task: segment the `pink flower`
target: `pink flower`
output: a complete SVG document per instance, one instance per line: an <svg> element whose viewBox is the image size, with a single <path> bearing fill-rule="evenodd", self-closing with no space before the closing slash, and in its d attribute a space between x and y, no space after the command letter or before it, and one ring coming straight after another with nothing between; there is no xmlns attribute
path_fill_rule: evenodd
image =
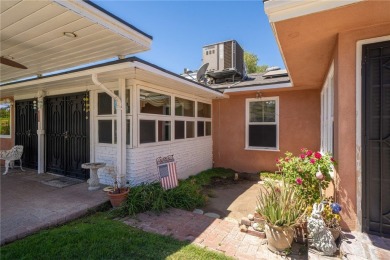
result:
<svg viewBox="0 0 390 260"><path fill-rule="evenodd" d="M276 158L275 160L278 164L280 162L279 159L280 158Z"/></svg>
<svg viewBox="0 0 390 260"><path fill-rule="evenodd" d="M287 158L285 158L285 161L288 162L290 160L287 156Z"/></svg>
<svg viewBox="0 0 390 260"><path fill-rule="evenodd" d="M301 159L305 159L305 154L301 154L300 157Z"/></svg>
<svg viewBox="0 0 390 260"><path fill-rule="evenodd" d="M317 152L315 152L315 156L317 159L321 159L322 156L321 153Z"/></svg>
<svg viewBox="0 0 390 260"><path fill-rule="evenodd" d="M300 185L302 184L302 179L301 178L297 178L296 181L297 184Z"/></svg>
<svg viewBox="0 0 390 260"><path fill-rule="evenodd" d="M310 163L314 164L316 161L316 159L312 158L311 160L310 158Z"/></svg>
<svg viewBox="0 0 390 260"><path fill-rule="evenodd" d="M310 150L308 150L306 153L307 156L310 156L314 153Z"/></svg>
<svg viewBox="0 0 390 260"><path fill-rule="evenodd" d="M333 162L335 162L335 159L332 157L329 159Z"/></svg>

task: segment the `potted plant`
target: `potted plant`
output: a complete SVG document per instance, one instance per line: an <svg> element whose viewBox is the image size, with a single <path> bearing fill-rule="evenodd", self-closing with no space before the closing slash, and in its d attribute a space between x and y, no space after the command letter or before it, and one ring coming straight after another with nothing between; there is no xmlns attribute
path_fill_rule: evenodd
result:
<svg viewBox="0 0 390 260"><path fill-rule="evenodd" d="M112 177L114 181L114 186L104 190L106 190L110 200L112 207L116 208L117 207L121 206L121 204L125 201L130 190L129 187L121 187L120 183L121 183L120 179L118 180L119 177L116 173L116 168L112 166L105 167L109 173Z"/></svg>
<svg viewBox="0 0 390 260"><path fill-rule="evenodd" d="M268 242L268 248L275 253L282 253L291 247L294 235L294 226L299 220L303 214L305 207L305 203L298 195L295 186L288 184L283 180L281 186L271 182L265 182L265 189L260 192L257 202L257 213L261 215L265 220L265 231Z"/></svg>

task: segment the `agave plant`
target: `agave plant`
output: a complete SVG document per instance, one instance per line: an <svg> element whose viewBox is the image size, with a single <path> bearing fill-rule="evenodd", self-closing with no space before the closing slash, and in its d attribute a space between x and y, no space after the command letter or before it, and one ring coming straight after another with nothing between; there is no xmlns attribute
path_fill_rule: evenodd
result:
<svg viewBox="0 0 390 260"><path fill-rule="evenodd" d="M305 203L303 199L299 197L294 186L284 182L280 185L274 182L270 182L266 181L265 184L266 189L262 190L259 195L257 199L257 212L265 218L267 224L275 226L284 227L290 227L297 223L303 214L306 207Z"/></svg>

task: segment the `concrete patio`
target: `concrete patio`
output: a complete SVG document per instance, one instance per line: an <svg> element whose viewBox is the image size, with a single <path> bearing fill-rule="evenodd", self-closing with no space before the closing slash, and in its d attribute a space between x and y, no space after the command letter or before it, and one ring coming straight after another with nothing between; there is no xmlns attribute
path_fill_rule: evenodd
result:
<svg viewBox="0 0 390 260"><path fill-rule="evenodd" d="M27 170L23 172L17 169L11 169L7 175L1 175L1 245L5 244L32 234L40 230L61 224L77 218L85 214L90 210L108 201L108 198L103 190L93 191L88 191L88 184L84 181L70 179L68 184L62 185L61 180L64 180L63 176L46 173L40 174L33 170Z"/></svg>

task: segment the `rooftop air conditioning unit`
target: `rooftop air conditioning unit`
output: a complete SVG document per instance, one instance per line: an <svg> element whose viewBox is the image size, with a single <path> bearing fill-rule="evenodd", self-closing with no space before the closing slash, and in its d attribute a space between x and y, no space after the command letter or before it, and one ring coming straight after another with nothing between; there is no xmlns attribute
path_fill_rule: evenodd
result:
<svg viewBox="0 0 390 260"><path fill-rule="evenodd" d="M240 45L234 40L224 42L203 46L203 64L209 63L206 75L214 79L215 83L219 83L223 82L232 81L234 82L237 79L242 79L245 75L244 56L244 52Z"/></svg>

